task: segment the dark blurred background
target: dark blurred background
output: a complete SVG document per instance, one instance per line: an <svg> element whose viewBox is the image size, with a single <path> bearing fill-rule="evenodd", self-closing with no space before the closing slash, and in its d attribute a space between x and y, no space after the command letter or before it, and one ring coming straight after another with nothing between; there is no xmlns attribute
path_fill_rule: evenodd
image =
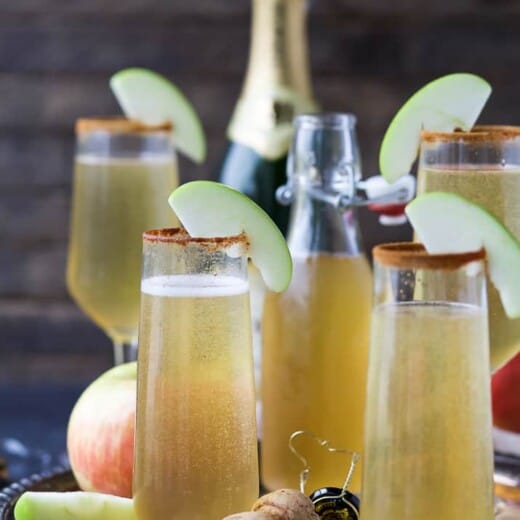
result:
<svg viewBox="0 0 520 520"><path fill-rule="evenodd" d="M181 158L181 179L211 178L224 149L226 126L238 95L245 70L249 40L250 3L246 0L4 0L0 4L0 382L41 382L85 383L113 364L111 342L76 307L67 294L64 279L70 199L75 119L81 116L118 114L119 109L108 87L108 78L117 70L131 66L149 67L165 74L188 94L203 120L209 139L209 160L200 168ZM376 172L378 144L391 117L410 94L433 77L455 71L474 72L488 78L495 90L481 121L517 124L520 120L519 88L520 44L520 2L501 0L314 0L309 19L309 40L315 95L325 110L350 111L357 115L365 176ZM380 228L372 215L360 214L367 249L376 242L410 237L408 227Z"/></svg>

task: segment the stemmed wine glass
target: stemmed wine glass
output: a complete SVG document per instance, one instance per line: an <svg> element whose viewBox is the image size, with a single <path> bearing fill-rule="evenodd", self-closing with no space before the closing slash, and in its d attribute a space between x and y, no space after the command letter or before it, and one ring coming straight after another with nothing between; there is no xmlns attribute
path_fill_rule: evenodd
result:
<svg viewBox="0 0 520 520"><path fill-rule="evenodd" d="M119 364L136 358L136 341L139 316L142 233L147 229L176 225L175 217L168 205L167 198L178 182L176 154L172 142L170 125L147 126L137 121L118 117L114 118L88 118L78 120L76 126L77 145L76 150L67 274L67 285L71 295L86 314L107 333L114 343L114 364Z"/></svg>

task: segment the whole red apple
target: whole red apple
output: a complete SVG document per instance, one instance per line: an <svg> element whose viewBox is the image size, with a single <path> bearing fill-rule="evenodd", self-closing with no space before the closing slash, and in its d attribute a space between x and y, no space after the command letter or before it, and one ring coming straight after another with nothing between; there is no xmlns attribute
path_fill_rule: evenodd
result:
<svg viewBox="0 0 520 520"><path fill-rule="evenodd" d="M132 480L136 400L136 382L137 364L133 362L117 366L104 373L88 386L79 398L72 411L69 421L67 435L67 447L69 459L75 477L82 490L95 491L126 497L132 497Z"/></svg>
<svg viewBox="0 0 520 520"><path fill-rule="evenodd" d="M520 353L508 363L497 371L492 378L492 391L493 419L494 425L501 429L513 432L520 433Z"/></svg>

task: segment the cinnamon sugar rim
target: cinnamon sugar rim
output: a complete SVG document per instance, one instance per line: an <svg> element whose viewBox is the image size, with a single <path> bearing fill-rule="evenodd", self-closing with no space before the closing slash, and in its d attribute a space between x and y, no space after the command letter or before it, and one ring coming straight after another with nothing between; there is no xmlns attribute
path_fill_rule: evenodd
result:
<svg viewBox="0 0 520 520"><path fill-rule="evenodd" d="M249 244L246 234L242 233L238 235L226 237L214 237L208 238L194 237L190 236L184 228L181 227L177 228L169 228L150 230L143 233L143 241L154 243L160 242L165 243L170 243L183 246L194 244L213 249L224 249L236 245L240 245L247 248Z"/></svg>
<svg viewBox="0 0 520 520"><path fill-rule="evenodd" d="M411 242L397 242L378 245L373 248L373 255L375 260L381 264L390 267L410 269L432 269L455 270L471 262L485 260L486 254L483 248L479 250L461 253L445 254L429 254L422 244Z"/></svg>
<svg viewBox="0 0 520 520"><path fill-rule="evenodd" d="M422 143L453 142L469 142L467 143L484 142L501 141L513 139L520 137L520 126L483 125L477 125L469 131L456 130L453 132L439 132L422 130L420 135Z"/></svg>
<svg viewBox="0 0 520 520"><path fill-rule="evenodd" d="M75 130L77 135L98 131L117 134L118 133L133 133L142 134L158 132L169 132L173 129L173 125L169 122L156 125L146 125L140 121L118 116L103 117L81 118L76 121Z"/></svg>

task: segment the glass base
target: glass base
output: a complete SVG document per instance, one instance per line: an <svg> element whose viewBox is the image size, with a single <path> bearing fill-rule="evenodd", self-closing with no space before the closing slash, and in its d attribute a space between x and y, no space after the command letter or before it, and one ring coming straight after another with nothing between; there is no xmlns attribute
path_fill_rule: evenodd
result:
<svg viewBox="0 0 520 520"><path fill-rule="evenodd" d="M137 360L137 341L131 342L132 343L119 342L114 340L114 365L119 365Z"/></svg>
<svg viewBox="0 0 520 520"><path fill-rule="evenodd" d="M493 433L495 452L495 467L494 472L495 494L498 507L505 515L506 509L516 511L517 516L513 517L507 516L499 516L496 518L520 518L520 434L518 434L494 428Z"/></svg>

